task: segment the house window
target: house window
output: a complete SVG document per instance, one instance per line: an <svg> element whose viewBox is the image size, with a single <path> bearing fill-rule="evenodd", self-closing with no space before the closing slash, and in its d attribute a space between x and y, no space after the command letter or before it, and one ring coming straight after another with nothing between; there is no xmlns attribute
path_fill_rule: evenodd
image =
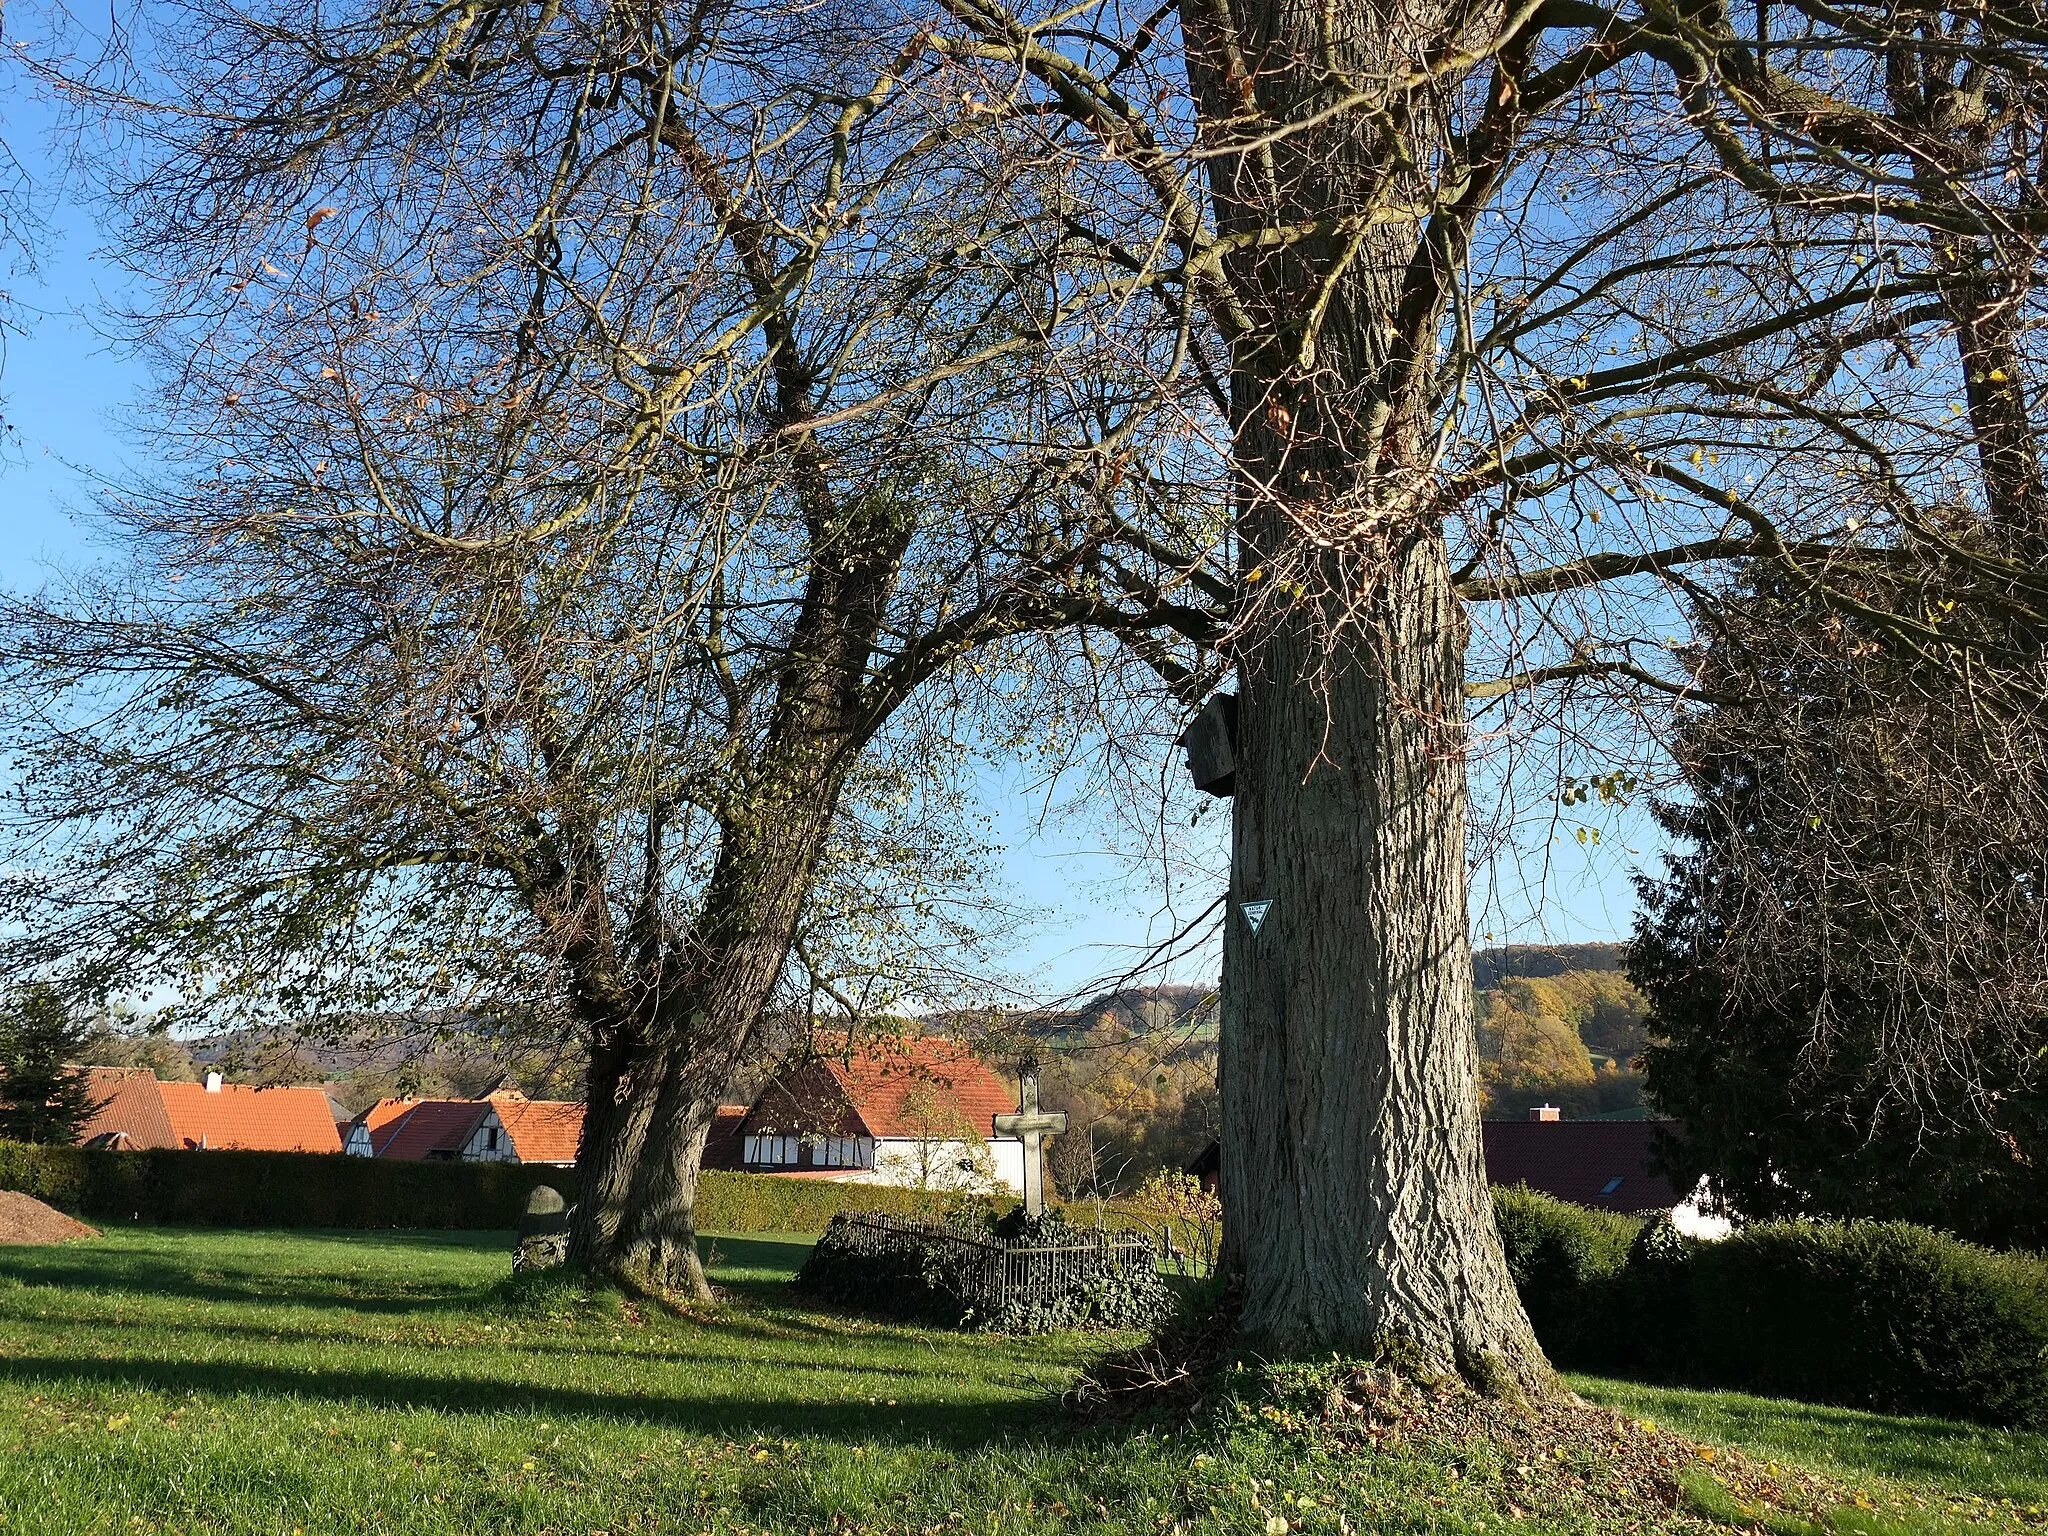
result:
<svg viewBox="0 0 2048 1536"><path fill-rule="evenodd" d="M823 1140L823 1166L839 1168L850 1168L863 1166L860 1153L860 1137L831 1137Z"/></svg>
<svg viewBox="0 0 2048 1536"><path fill-rule="evenodd" d="M1616 1193L1624 1181L1623 1177L1617 1176L1606 1183L1601 1190L1602 1196L1611 1196Z"/></svg>
<svg viewBox="0 0 2048 1536"><path fill-rule="evenodd" d="M487 1135L488 1141L488 1150L495 1152L501 1149L502 1130L496 1126L488 1129Z"/></svg>
<svg viewBox="0 0 2048 1536"><path fill-rule="evenodd" d="M796 1165L800 1160L801 1139L794 1136L764 1135L750 1135L744 1138L743 1161L749 1164L761 1166Z"/></svg>

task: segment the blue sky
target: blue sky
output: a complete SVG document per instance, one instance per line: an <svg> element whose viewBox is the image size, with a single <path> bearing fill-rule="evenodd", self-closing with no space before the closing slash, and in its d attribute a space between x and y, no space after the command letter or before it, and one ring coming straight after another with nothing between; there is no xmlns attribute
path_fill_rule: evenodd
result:
<svg viewBox="0 0 2048 1536"><path fill-rule="evenodd" d="M12 429L0 466L0 585L17 590L37 587L51 567L119 556L95 541L87 516L96 484L141 461L120 423L139 398L144 376L104 335L93 314L120 286L120 274L97 255L99 239L92 211L56 193L56 179L41 151L37 110L16 93L0 126L12 150L38 182L49 224L35 273L10 272L0 283L13 291L25 331L6 337L0 411ZM1042 822L1041 803L1018 773L990 770L980 784L1008 894L1034 917L1001 963L1040 996L1060 996L1126 970L1143 951L1204 908L1215 893L1191 885L1166 912L1150 867L1117 851L1084 810ZM1608 826L1598 848L1581 846L1568 828L1533 857L1483 876L1475 890L1475 938L1482 942L1605 939L1625 936L1635 907L1628 874L1656 849L1654 834L1639 814ZM1203 954L1176 967L1176 980L1206 979L1214 974L1213 958Z"/></svg>

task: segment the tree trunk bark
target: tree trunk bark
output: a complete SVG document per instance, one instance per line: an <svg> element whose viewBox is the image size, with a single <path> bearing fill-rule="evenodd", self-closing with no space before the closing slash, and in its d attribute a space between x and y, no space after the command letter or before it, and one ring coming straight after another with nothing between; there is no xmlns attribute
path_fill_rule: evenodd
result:
<svg viewBox="0 0 2048 1536"><path fill-rule="evenodd" d="M698 1301L711 1301L712 1292L698 1252L695 1201L702 1156L717 1103L716 1090L706 1096L675 1089L673 1076L665 1080L657 1116L663 1128L658 1144L642 1159L636 1178L635 1220L618 1245L617 1264L619 1272L656 1290Z"/></svg>
<svg viewBox="0 0 2048 1536"><path fill-rule="evenodd" d="M1942 300L1954 323L1970 423L1979 458L1986 505L1994 532L2009 555L2033 565L2048 557L2048 481L2044 481L2039 446L2028 406L2026 369L2019 342L2019 298L2001 290L1988 252L1965 250L1952 263L1953 276L1942 286Z"/></svg>
<svg viewBox="0 0 2048 1536"><path fill-rule="evenodd" d="M1244 1279L1243 1331L1265 1347L1293 1354L1351 1350L1509 1395L1548 1393L1555 1381L1512 1285L1495 1225L1481 1145L1465 871L1464 615L1454 591L1432 485L1434 364L1455 265L1514 139L1523 44L1495 51L1485 120L1454 155L1435 105L1459 90L1449 79L1391 98L1384 116L1335 106L1359 81L1391 86L1425 60L1490 43L1502 10L1431 0L1184 0L1191 86L1204 124L1216 229L1230 241L1233 442L1241 591L1232 899L1225 932L1221 1063L1226 1264ZM1245 903L1271 902L1254 931ZM1438 174L1461 155L1455 183Z"/></svg>
<svg viewBox="0 0 2048 1536"><path fill-rule="evenodd" d="M1245 1281L1245 1334L1283 1352L1359 1351L1432 1374L1457 1373L1491 1390L1547 1388L1551 1374L1524 1315L1499 1245L1481 1147L1464 854L1463 629L1441 539L1422 535L1396 560L1368 635L1326 660L1308 623L1293 623L1241 658L1231 908L1224 942L1221 1190L1226 1210L1226 1264ZM1243 904L1272 902L1254 931Z"/></svg>
<svg viewBox="0 0 2048 1536"><path fill-rule="evenodd" d="M664 1003L666 1059L627 1198L628 1214L619 1232L615 1262L622 1273L654 1289L671 1289L700 1300L711 1296L697 1256L694 1204L702 1153L721 1093L757 1042L760 1021L784 967L836 812L850 741L823 755L826 771L818 778L800 774L755 801L746 820L727 824L694 939L698 961L682 993Z"/></svg>
<svg viewBox="0 0 2048 1536"><path fill-rule="evenodd" d="M665 1056L649 1048L637 1032L595 1031L586 1081L586 1110L577 1156L577 1197L570 1224L567 1259L570 1266L595 1275L615 1269L620 1231L627 1210L630 1191L666 1065Z"/></svg>
<svg viewBox="0 0 2048 1536"><path fill-rule="evenodd" d="M675 1289L700 1300L710 1296L696 1251L694 1202L704 1143L722 1090L757 1038L758 1025L788 958L853 763L876 726L864 690L871 657L915 522L910 507L880 496L867 497L843 513L835 507L819 460L800 451L798 483L814 553L809 585L776 682L776 703L753 775L722 819L719 853L698 919L677 960L684 982L663 1004L657 1038L666 1053L661 1081L629 1190L613 1258L619 1272L658 1289Z"/></svg>

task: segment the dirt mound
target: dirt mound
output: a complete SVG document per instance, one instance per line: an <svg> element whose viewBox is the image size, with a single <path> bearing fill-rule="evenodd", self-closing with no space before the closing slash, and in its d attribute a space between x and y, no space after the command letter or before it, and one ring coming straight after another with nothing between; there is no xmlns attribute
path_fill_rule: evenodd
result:
<svg viewBox="0 0 2048 1536"><path fill-rule="evenodd" d="M98 1231L26 1195L10 1191L0 1191L0 1245L52 1244L99 1236Z"/></svg>

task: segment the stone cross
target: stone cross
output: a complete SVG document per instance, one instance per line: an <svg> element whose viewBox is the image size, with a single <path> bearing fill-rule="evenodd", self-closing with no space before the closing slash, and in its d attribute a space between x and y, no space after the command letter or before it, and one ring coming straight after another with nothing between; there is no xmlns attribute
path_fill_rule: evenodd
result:
<svg viewBox="0 0 2048 1536"><path fill-rule="evenodd" d="M1045 1112L1039 1108L1036 1061L1027 1058L1019 1067L1020 1099L1018 1113L993 1115L992 1123L995 1134L1018 1137L1023 1143L1023 1182L1024 1206L1027 1218L1035 1219L1043 1214L1044 1204L1042 1181L1041 1146L1043 1136L1063 1133L1068 1125L1065 1112Z"/></svg>

